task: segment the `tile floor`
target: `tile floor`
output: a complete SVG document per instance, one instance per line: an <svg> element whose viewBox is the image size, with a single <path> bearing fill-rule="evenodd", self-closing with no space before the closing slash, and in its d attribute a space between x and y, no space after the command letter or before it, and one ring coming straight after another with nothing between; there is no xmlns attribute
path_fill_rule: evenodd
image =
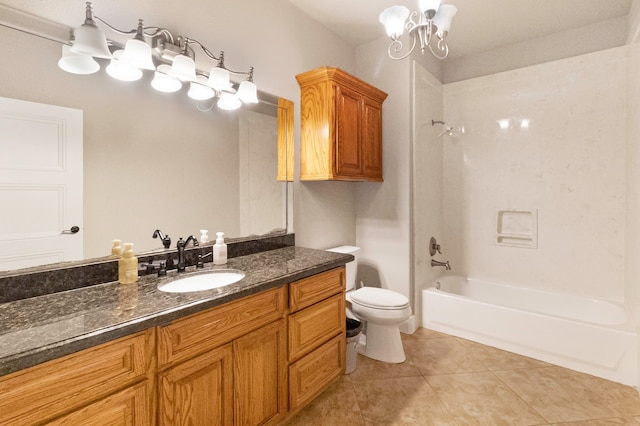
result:
<svg viewBox="0 0 640 426"><path fill-rule="evenodd" d="M386 364L358 355L357 370L350 375L345 375L288 422L286 426L309 425L353 426L366 425L562 425L570 426L621 425L640 425L640 397L636 389L458 338L420 328L414 335L402 335L407 361L401 364Z"/></svg>

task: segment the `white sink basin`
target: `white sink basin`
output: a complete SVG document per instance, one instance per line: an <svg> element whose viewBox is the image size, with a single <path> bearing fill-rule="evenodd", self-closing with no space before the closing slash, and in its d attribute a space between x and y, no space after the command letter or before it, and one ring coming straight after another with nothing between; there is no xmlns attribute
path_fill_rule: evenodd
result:
<svg viewBox="0 0 640 426"><path fill-rule="evenodd" d="M191 292L208 290L223 287L235 283L244 278L245 274L241 271L229 269L221 269L190 276L172 281L158 286L158 289L165 292L176 293Z"/></svg>

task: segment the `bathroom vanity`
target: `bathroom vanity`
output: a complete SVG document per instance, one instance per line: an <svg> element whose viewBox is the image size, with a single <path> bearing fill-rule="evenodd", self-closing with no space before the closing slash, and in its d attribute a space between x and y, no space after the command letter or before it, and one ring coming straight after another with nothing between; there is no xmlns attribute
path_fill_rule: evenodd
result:
<svg viewBox="0 0 640 426"><path fill-rule="evenodd" d="M245 272L244 280L218 289L189 293L165 293L158 290L158 286L177 277L172 273L163 278L152 276L141 278L137 285L122 285L112 282L1 304L0 357L0 424L77 424L89 422L93 425L108 424L278 424L308 403L344 372L345 362L345 265L353 256L291 246L232 258L226 266Z"/></svg>

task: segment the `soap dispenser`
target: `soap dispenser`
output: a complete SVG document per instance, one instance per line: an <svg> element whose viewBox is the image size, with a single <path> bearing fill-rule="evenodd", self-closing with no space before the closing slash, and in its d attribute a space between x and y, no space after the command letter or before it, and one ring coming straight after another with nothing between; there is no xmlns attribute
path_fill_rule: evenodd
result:
<svg viewBox="0 0 640 426"><path fill-rule="evenodd" d="M138 260L133 251L133 243L124 243L124 251L121 258L119 260L118 267L118 276L120 284L129 284L136 283L138 279Z"/></svg>
<svg viewBox="0 0 640 426"><path fill-rule="evenodd" d="M216 234L217 236L215 245L213 247L213 261L214 265L223 265L227 263L227 246L224 241L224 232L217 232Z"/></svg>
<svg viewBox="0 0 640 426"><path fill-rule="evenodd" d="M201 229L200 232L201 232L200 241L199 241L201 244L209 242L208 230L204 229Z"/></svg>

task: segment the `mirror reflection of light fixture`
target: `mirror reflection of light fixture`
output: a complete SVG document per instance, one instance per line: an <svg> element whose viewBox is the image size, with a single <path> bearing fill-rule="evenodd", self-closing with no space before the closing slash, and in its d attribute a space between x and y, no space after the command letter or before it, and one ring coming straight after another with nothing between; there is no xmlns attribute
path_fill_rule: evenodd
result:
<svg viewBox="0 0 640 426"><path fill-rule="evenodd" d="M239 108L244 103L257 103L257 88L253 82L253 66L248 72L234 71L224 66L224 52L216 56L197 40L182 36L175 37L169 30L159 27L144 27L143 19L139 19L135 29L128 31L121 31L112 26L98 16L94 15L91 3L87 1L85 11L85 20L81 27L75 29L68 46L62 46L62 56L58 62L60 68L73 74L89 74L99 71L100 65L94 58L112 59L105 71L108 75L122 81L134 81L143 77L143 70L155 71L150 85L156 90L163 92L174 92L181 89L182 81L190 82L189 97L199 102L219 97L217 104L220 109L230 110ZM216 61L217 65L211 69L210 75L196 69L194 45L198 47L209 58ZM95 22L100 22L117 34L133 36L124 46L108 39ZM247 76L247 79L239 84L237 96L230 78L230 74ZM112 54L108 46L115 50ZM156 69L156 62L160 63Z"/></svg>
<svg viewBox="0 0 640 426"><path fill-rule="evenodd" d="M217 103L218 108L224 110L234 110L240 108L241 104L241 100L236 96L232 94L226 92L222 92L219 99Z"/></svg>
<svg viewBox="0 0 640 426"><path fill-rule="evenodd" d="M122 58L124 54L124 50L116 50L113 54L110 64L105 68L108 75L117 80L130 82L139 80L143 74L141 70L127 62L123 62Z"/></svg>
<svg viewBox="0 0 640 426"><path fill-rule="evenodd" d="M418 0L419 12L411 12L405 6L392 6L384 10L378 18L385 27L387 34L392 40L388 48L388 54L390 58L398 60L406 58L412 53L419 42L422 55L428 47L432 54L439 59L448 57L449 49L445 39L450 29L452 20L458 10L455 6L447 4L441 5L439 0ZM404 33L407 28L411 44L406 53L402 55L404 44L400 39ZM436 40L435 47L431 44Z"/></svg>
<svg viewBox="0 0 640 426"><path fill-rule="evenodd" d="M154 74L154 77L150 85L156 90L161 92L170 93L178 91L182 88L182 83L176 78L168 74L170 70L170 66L166 64L160 64L157 68Z"/></svg>
<svg viewBox="0 0 640 426"><path fill-rule="evenodd" d="M188 96L192 99L200 101L210 99L215 97L216 93L214 90L206 85L207 79L203 76L197 76L197 80L190 83L190 88L188 92Z"/></svg>

